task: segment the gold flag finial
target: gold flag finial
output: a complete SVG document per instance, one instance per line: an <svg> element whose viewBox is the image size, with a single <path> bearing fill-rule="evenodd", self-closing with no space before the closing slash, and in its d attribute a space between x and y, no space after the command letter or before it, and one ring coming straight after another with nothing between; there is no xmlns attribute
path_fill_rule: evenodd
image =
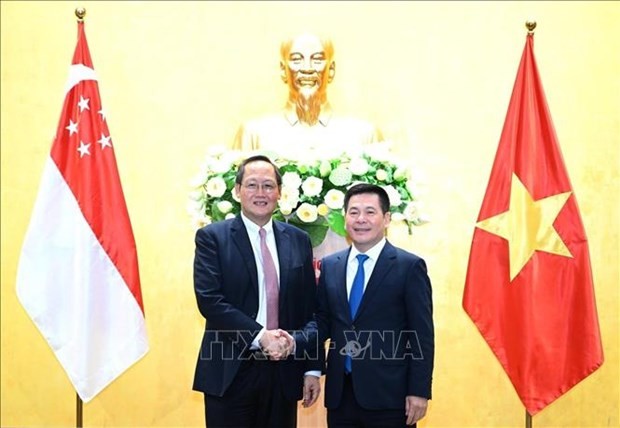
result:
<svg viewBox="0 0 620 428"><path fill-rule="evenodd" d="M535 29L537 25L536 21L526 21L525 25L527 29L529 34L533 34Z"/></svg>
<svg viewBox="0 0 620 428"><path fill-rule="evenodd" d="M75 14L79 21L83 21L84 17L86 14L86 9L82 7L79 7L75 9Z"/></svg>

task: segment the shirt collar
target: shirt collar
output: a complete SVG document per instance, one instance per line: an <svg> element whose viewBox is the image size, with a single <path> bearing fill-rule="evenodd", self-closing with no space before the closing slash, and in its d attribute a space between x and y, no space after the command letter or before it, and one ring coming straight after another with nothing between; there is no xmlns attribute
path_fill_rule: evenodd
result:
<svg viewBox="0 0 620 428"><path fill-rule="evenodd" d="M372 261L376 262L387 241L385 237L380 241L367 251L365 253L361 253L354 245L351 246L351 250L348 259L348 263L355 259L358 254L366 254Z"/></svg>
<svg viewBox="0 0 620 428"><path fill-rule="evenodd" d="M241 218L247 230L249 237L258 236L260 227L241 212ZM269 235L273 230L273 221L271 218L268 223L261 227L266 230L266 234Z"/></svg>
<svg viewBox="0 0 620 428"><path fill-rule="evenodd" d="M297 125L300 121L296 111L295 103L288 101L284 109L284 116L291 126ZM328 102L322 106L320 111L318 120L321 125L325 127L327 126L333 114L332 108L329 102Z"/></svg>

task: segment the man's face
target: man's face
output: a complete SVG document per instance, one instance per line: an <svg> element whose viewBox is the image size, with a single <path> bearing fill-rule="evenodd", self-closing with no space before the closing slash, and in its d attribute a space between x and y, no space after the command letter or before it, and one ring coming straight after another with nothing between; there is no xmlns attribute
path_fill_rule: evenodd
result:
<svg viewBox="0 0 620 428"><path fill-rule="evenodd" d="M270 219L276 207L280 194L276 179L274 168L270 163L263 161L257 161L246 164L242 183L235 186L236 191L239 198L243 214L259 226L265 225Z"/></svg>
<svg viewBox="0 0 620 428"><path fill-rule="evenodd" d="M379 201L379 196L373 193L364 193L350 197L345 216L345 227L348 234L356 248L361 252L367 251L380 241L384 236L385 229L389 226L390 220L390 212L383 213Z"/></svg>
<svg viewBox="0 0 620 428"><path fill-rule="evenodd" d="M327 58L324 47L321 41L317 36L306 34L297 37L293 40L288 55L284 60L283 66L292 98L297 99L301 96L307 100L317 95L324 96L328 82L331 62L331 58Z"/></svg>

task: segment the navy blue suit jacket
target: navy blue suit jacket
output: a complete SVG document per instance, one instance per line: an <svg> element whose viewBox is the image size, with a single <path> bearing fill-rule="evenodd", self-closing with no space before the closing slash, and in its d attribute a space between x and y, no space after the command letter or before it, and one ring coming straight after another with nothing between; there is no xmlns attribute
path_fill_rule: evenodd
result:
<svg viewBox="0 0 620 428"><path fill-rule="evenodd" d="M404 409L406 395L430 398L434 355L434 330L432 316L432 296L431 285L424 260L386 242L370 277L355 318L351 319L346 287L346 268L350 248L324 258L322 262L318 291L317 319L321 343L327 339L331 339L327 358L325 393L325 406L331 409L338 407L342 396L345 350L353 351L352 372L354 392L358 402L363 408L379 410L394 409Z"/></svg>
<svg viewBox="0 0 620 428"><path fill-rule="evenodd" d="M207 321L194 377L193 389L221 397L233 380L253 340L262 327L256 320L258 309L258 278L256 262L247 231L241 217L214 223L198 230L195 237L194 286L198 308ZM296 353L278 364L280 381L285 396L290 400L298 400L302 398L304 372L308 370L320 370L322 364L317 353L318 340L316 326L313 317L315 309L316 281L312 263L312 249L308 235L299 229L281 222L273 221L273 227L278 253L280 272L279 315L279 328L289 331L296 340Z"/></svg>

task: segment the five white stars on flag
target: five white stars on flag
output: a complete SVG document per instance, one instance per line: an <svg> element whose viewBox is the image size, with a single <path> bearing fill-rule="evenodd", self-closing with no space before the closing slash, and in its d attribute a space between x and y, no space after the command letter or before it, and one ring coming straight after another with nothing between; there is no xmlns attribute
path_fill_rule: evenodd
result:
<svg viewBox="0 0 620 428"><path fill-rule="evenodd" d="M80 154L80 159L86 155L91 155L90 150L91 143L86 143L80 140L80 144L77 150ZM112 148L111 137L102 133L100 139L96 142L101 145L101 149L103 150L107 147ZM77 104L81 114L85 110L90 110L89 102L90 100L89 98L85 98L80 94L80 99ZM78 122L74 122L69 118L69 124L66 128L69 132L69 136L71 136L75 133L78 133ZM103 107L97 112L101 115L101 120L104 121L106 120L106 113Z"/></svg>

